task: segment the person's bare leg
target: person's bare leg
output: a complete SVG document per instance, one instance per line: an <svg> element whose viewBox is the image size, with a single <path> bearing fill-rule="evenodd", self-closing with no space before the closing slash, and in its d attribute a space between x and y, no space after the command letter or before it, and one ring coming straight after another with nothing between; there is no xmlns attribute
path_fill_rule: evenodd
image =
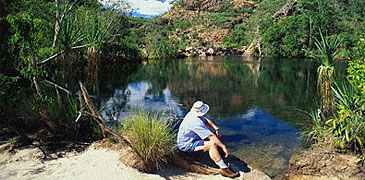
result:
<svg viewBox="0 0 365 180"><path fill-rule="evenodd" d="M214 162L217 162L221 160L222 159L220 154L218 150L218 148L216 144L210 141L207 141L207 146L209 146L209 154L211 158Z"/></svg>
<svg viewBox="0 0 365 180"><path fill-rule="evenodd" d="M204 146L200 146L195 149L195 151L201 151L199 150L209 151L210 158L220 167L220 173L224 176L232 178L239 176L239 174L231 171L224 162L218 150L218 147L214 142L210 141L204 141Z"/></svg>

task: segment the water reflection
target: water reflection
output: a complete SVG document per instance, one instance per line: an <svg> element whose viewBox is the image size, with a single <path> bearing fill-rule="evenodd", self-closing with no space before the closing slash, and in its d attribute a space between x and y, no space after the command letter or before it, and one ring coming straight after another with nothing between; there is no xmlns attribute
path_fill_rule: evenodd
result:
<svg viewBox="0 0 365 180"><path fill-rule="evenodd" d="M296 60L244 59L240 57L224 57L209 59L199 58L195 59L160 61L151 61L140 67L126 76L115 76L110 72L111 79L104 73L101 82L101 94L105 97L103 101L104 107L101 112L104 118L110 121L121 121L134 108L147 108L154 111L166 111L180 116L184 115L193 102L200 100L207 102L211 108L209 115L223 130L223 140L232 149L232 153L248 162L252 166L259 168L272 175L282 172L287 166L290 155L300 150L300 142L298 138L298 132L308 126L311 122L297 109L306 110L312 107L316 98L316 71L317 65L314 61ZM343 72L340 67L336 69L339 73ZM120 73L120 68L116 67L116 72Z"/></svg>
<svg viewBox="0 0 365 180"><path fill-rule="evenodd" d="M101 111L102 116L108 121L123 121L124 119L131 111L139 109L147 109L151 111L170 113L182 117L183 113L180 106L175 99L171 96L171 92L168 87L164 88L161 92L157 94L152 92L153 88L152 84L146 81L141 81L139 82L134 82L129 84L123 89L115 89L113 96L106 100L104 107Z"/></svg>
<svg viewBox="0 0 365 180"><path fill-rule="evenodd" d="M301 143L298 140L299 135L298 130L284 121L276 118L269 114L264 112L260 108L256 107L248 110L245 114L227 118L222 121L216 120L217 124L221 127L224 134L222 138L226 145L232 148L232 153L238 157L242 158L249 164L264 171L270 175L274 175L285 170L287 166L291 154L300 150Z"/></svg>

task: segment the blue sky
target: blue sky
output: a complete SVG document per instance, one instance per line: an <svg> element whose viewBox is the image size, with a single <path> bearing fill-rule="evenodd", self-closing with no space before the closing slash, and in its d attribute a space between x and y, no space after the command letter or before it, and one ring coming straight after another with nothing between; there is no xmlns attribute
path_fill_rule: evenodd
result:
<svg viewBox="0 0 365 180"><path fill-rule="evenodd" d="M131 14L135 16L146 17L152 17L158 15L160 15L166 12L170 9L172 5L171 4L172 0L125 0L128 2L132 9L132 13Z"/></svg>

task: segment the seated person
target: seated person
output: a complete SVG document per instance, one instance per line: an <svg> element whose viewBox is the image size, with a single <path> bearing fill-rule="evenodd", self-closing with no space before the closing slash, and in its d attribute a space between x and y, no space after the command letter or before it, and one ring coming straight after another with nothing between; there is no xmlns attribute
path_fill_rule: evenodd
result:
<svg viewBox="0 0 365 180"><path fill-rule="evenodd" d="M179 128L178 133L177 141L178 147L181 151L188 152L204 151L209 151L209 155L212 160L219 166L221 175L232 178L238 177L240 173L236 173L229 169L223 160L217 148L221 148L225 154L225 158L229 156L229 152L225 145L219 140L221 134L218 127L210 120L204 116L209 110L209 106L201 101L196 101L193 105L190 111L184 118ZM214 129L217 135L213 133L208 129L207 125Z"/></svg>

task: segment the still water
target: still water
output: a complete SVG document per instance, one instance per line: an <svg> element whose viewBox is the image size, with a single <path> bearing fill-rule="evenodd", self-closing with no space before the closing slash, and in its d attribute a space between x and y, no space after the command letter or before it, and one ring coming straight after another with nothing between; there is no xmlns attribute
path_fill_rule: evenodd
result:
<svg viewBox="0 0 365 180"><path fill-rule="evenodd" d="M191 106L197 100L202 100L210 105L210 111L207 116L211 119L221 128L223 135L222 139L234 155L242 159L250 165L263 171L272 176L285 172L291 155L300 151L303 145L299 139L301 131L310 126L310 121L300 110L308 110L314 106L316 97L316 69L318 64L310 60L252 59L245 59L241 57L226 57L210 58L198 58L179 60L157 61L146 62L136 68L129 68L116 66L104 67L101 74L99 86L101 95L101 112L105 119L110 122L123 121L130 111L137 108L146 108L156 111L162 111L183 117Z"/></svg>

